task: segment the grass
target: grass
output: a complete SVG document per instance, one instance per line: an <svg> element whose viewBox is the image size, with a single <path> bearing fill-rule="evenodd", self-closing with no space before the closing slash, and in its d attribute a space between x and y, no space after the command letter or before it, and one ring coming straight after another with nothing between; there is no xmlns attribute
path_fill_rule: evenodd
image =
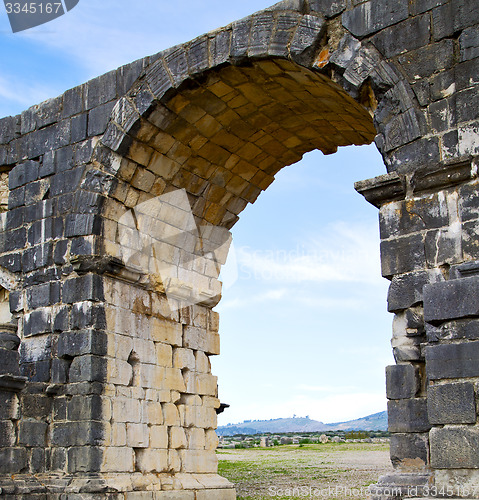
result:
<svg viewBox="0 0 479 500"><path fill-rule="evenodd" d="M330 443L320 444L287 445L269 448L256 448L218 451L219 465L219 473L235 484L239 500L264 500L274 498L278 500L292 500L308 498L327 498L331 500L341 500L354 498L353 489L364 490L370 485L375 483L379 477L390 470L388 445L371 443ZM365 498L364 494L355 498Z"/></svg>

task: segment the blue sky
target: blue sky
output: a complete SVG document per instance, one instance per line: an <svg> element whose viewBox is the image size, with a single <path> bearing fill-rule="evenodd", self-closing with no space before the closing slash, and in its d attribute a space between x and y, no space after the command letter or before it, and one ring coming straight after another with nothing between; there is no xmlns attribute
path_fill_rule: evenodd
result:
<svg viewBox="0 0 479 500"><path fill-rule="evenodd" d="M353 182L385 173L381 158L374 146L357 148L341 148L339 152L327 157L317 151L307 154L301 163L282 169L275 181L254 205L247 207L233 231L236 262L230 261L225 272L223 300L217 308L221 315L222 356L213 359L213 371L219 377L220 397L232 407L220 417L219 424L244 420L306 415L327 422L351 419L385 409L384 367L393 363L390 346L391 316L386 311L387 281L380 277L377 211L353 190ZM45 25L12 35L4 7L0 5L0 116L15 115L28 107L119 66L185 41L271 5L269 0L244 0L236 3L216 0L166 2L162 0L112 1L80 0L78 6L65 15ZM227 277L236 274L235 282Z"/></svg>

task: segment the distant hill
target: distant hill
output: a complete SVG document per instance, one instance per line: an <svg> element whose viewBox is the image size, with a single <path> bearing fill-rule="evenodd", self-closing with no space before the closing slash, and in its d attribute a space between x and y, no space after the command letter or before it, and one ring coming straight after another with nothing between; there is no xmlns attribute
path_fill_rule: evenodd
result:
<svg viewBox="0 0 479 500"><path fill-rule="evenodd" d="M290 418L282 418L269 420L247 421L237 424L232 424L218 427L217 434L221 436L228 436L238 434L282 433L295 432L323 432L337 430L341 430L348 431L353 430L372 431L376 430L387 431L388 424L387 419L387 412L385 411L350 421L326 424L306 417Z"/></svg>

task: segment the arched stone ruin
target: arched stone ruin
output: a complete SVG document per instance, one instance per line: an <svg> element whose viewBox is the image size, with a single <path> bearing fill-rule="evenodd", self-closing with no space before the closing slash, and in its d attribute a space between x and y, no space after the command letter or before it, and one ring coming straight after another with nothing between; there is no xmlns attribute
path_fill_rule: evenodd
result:
<svg viewBox="0 0 479 500"><path fill-rule="evenodd" d="M221 295L218 273L227 253L231 230L242 210L273 182L276 173L315 148L331 155L340 146L376 142L388 170L383 176L357 183L356 189L380 211L382 275L391 280L387 306L393 314L393 349L397 364L387 368L386 378L393 473L380 479L373 498L383 500L430 496L426 487L449 488L454 497L479 498L479 433L476 409L476 389L479 378L478 234L479 77L476 70L479 53L479 9L475 0L285 0L263 11L187 43L110 72L13 117L0 119L0 152L2 201L8 196L8 209L2 216L0 285L9 292L10 314L2 308L8 325L0 335L0 497L38 499L108 499L221 500L236 498L233 486L217 474L216 439L217 380L211 373L209 357L219 354L218 314L213 309Z"/></svg>

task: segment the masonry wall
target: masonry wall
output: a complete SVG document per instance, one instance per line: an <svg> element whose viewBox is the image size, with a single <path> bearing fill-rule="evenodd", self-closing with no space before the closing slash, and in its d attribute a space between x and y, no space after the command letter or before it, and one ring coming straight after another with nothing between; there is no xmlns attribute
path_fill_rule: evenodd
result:
<svg viewBox="0 0 479 500"><path fill-rule="evenodd" d="M0 182L9 181L0 201L9 198L0 240L0 284L9 291L11 319L0 339L0 358L5 373L0 375L0 489L11 498L80 498L210 500L235 498L233 486L217 475L215 426L219 403L216 378L211 374L210 357L219 354L219 319L213 309L221 297L220 269L226 258L233 228L242 210L273 182L276 173L314 148L331 155L341 145L377 143L389 174L357 184L356 189L380 210L382 275L391 281L387 307L394 315L392 345L397 364L385 370L392 456L395 473L379 481L375 499L390 500L390 487L404 488L395 498L428 497L431 487L451 486L456 497L479 498L470 486L477 483L476 368L476 269L478 202L476 194L478 139L477 74L479 9L472 0L287 1L217 31L109 73L15 116L0 120Z"/></svg>

